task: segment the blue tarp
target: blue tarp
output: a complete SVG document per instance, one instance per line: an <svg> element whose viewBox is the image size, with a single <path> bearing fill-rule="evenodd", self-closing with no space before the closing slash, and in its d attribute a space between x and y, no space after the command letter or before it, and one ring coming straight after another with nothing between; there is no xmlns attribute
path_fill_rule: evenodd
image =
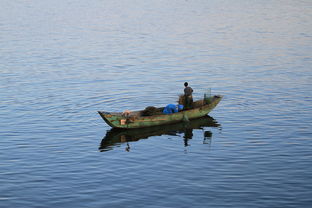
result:
<svg viewBox="0 0 312 208"><path fill-rule="evenodd" d="M178 105L178 106L174 104L169 104L164 108L163 112L164 114L168 114L177 113L179 108L180 111L181 110L183 109L183 105Z"/></svg>

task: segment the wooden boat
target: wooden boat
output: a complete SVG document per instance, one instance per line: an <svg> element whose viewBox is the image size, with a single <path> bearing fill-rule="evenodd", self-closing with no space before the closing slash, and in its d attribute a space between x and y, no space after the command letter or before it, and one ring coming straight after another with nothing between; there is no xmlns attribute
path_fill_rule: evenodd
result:
<svg viewBox="0 0 312 208"><path fill-rule="evenodd" d="M189 122L182 122L166 125L156 126L138 129L127 129L113 128L108 131L102 140L99 149L101 151L107 151L112 150L115 146L119 146L123 143L133 142L138 141L142 139L148 139L149 137L166 135L173 136L180 136L184 135L183 137L186 143L188 139L192 139L192 133L193 129L202 129L205 127L212 127L217 128L221 125L213 118L207 115L203 117L192 120ZM207 137L211 137L212 133L209 131L205 131L204 138Z"/></svg>
<svg viewBox="0 0 312 208"><path fill-rule="evenodd" d="M205 116L212 110L214 109L221 100L223 96L215 95L215 96L210 97L208 104L205 100L199 100L193 103L193 108L188 110L184 110L176 113L170 114L163 114L162 111L165 108L159 108L157 109L160 113L156 115L148 116L143 116L143 111L123 112L110 112L98 111L98 112L105 122L112 127L117 128L127 129L142 128L162 125L175 123L183 121L187 121Z"/></svg>

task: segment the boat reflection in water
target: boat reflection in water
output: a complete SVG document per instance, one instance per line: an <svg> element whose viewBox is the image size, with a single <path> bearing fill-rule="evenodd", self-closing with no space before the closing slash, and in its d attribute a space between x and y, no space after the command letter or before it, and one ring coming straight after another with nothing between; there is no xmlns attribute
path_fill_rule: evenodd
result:
<svg viewBox="0 0 312 208"><path fill-rule="evenodd" d="M180 134L184 134L183 139L184 137L184 145L188 147L188 140L193 138L193 129L203 129L203 127L220 127L216 120L209 116L205 116L188 122L182 122L174 124L159 126L150 127L139 129L121 129L113 128L108 131L105 136L102 140L99 149L101 151L108 151L113 149L114 147L119 146L123 143L127 143L126 151L130 151L130 147L129 142L137 141L141 139L146 139L152 136L159 136L164 135L177 136ZM204 139L203 143L210 144L212 136L212 131L204 131L204 136L203 134Z"/></svg>

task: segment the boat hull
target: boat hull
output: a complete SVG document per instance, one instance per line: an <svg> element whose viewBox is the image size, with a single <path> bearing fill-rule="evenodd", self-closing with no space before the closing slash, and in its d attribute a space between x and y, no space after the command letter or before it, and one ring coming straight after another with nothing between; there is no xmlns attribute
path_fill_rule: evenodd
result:
<svg viewBox="0 0 312 208"><path fill-rule="evenodd" d="M204 105L200 107L171 114L167 115L166 114L149 116L125 116L125 115L99 111L98 112L106 123L112 127L117 128L128 129L143 128L162 125L175 123L183 121L187 121L193 119L199 118L207 115L210 111L214 109L221 100L223 96L214 96L210 104Z"/></svg>

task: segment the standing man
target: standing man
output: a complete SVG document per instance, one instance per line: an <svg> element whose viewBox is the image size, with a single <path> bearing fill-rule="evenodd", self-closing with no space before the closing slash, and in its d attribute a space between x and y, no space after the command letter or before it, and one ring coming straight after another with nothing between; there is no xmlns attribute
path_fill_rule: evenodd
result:
<svg viewBox="0 0 312 208"><path fill-rule="evenodd" d="M185 109L190 109L192 108L193 98L192 96L193 90L192 88L188 86L188 82L185 82L184 85L185 86L184 90L185 104L184 103Z"/></svg>

